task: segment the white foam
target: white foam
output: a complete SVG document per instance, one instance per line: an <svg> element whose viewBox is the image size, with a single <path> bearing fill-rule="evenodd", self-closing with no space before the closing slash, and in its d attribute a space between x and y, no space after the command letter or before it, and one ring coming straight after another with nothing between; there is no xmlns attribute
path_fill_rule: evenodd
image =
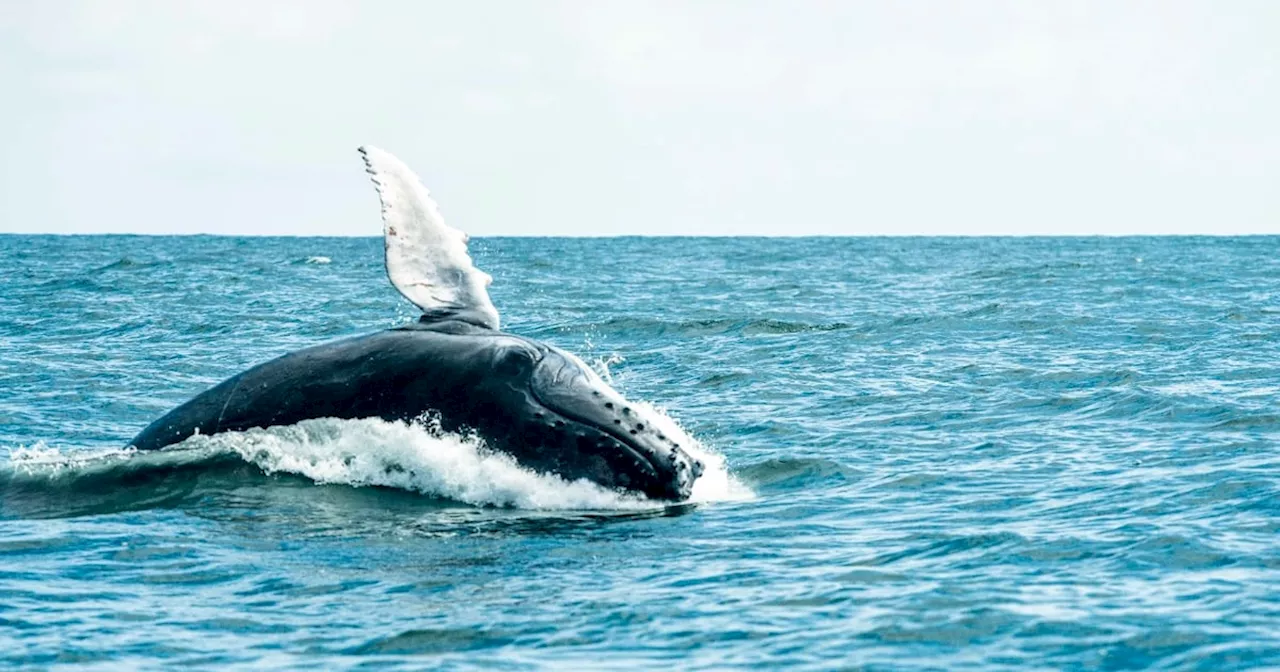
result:
<svg viewBox="0 0 1280 672"><path fill-rule="evenodd" d="M610 367L625 362L625 358L615 352L606 356L601 355L593 357L587 362L592 370L611 386L615 384ZM588 349L594 348L589 340L587 343Z"/></svg>
<svg viewBox="0 0 1280 672"><path fill-rule="evenodd" d="M42 440L30 446L21 446L9 449L9 463L13 469L28 473L56 474L65 470L83 470L95 466L115 463L132 458L136 454L136 450L132 448L102 450L80 449L63 449L49 446Z"/></svg>
<svg viewBox="0 0 1280 672"><path fill-rule="evenodd" d="M690 455L704 464L703 474L695 481L689 501L694 502L740 501L752 498L756 495L744 484L732 475L727 466L724 456L694 438L661 409L647 402L634 402L640 413L650 425L679 444Z"/></svg>
<svg viewBox="0 0 1280 672"><path fill-rule="evenodd" d="M295 425L194 437L160 451L141 452L133 449L61 449L41 443L9 449L9 467L16 472L43 478L96 473L125 464L133 467L200 462L219 455L234 454L267 472L297 474L321 484L341 484L356 487L379 486L396 488L472 504L539 510L641 510L665 506L641 496L612 491L587 480L569 482L557 476L536 473L517 464L510 456L488 450L477 437L445 433L419 425L370 419L348 420L325 418L304 421ZM728 472L724 458L688 435L674 420L654 406L640 402L635 409L653 426L675 440L704 465L704 474L696 481L689 501L699 503L747 499L755 495Z"/></svg>
<svg viewBox="0 0 1280 672"><path fill-rule="evenodd" d="M547 510L594 510L643 509L662 505L639 496L622 494L585 480L570 482L555 476L536 473L520 466L510 456L487 450L479 438L437 432L418 425L370 419L360 420L315 419L288 426L193 437L179 445L181 449L210 449L232 451L269 473L290 473L304 476L318 483L391 487L473 504ZM703 477L695 484L693 500L708 502L751 495L725 471L723 458L700 447L697 457L707 466ZM654 412L682 436L686 436L667 416Z"/></svg>
<svg viewBox="0 0 1280 672"><path fill-rule="evenodd" d="M305 263L312 264L330 264L332 260L326 256L309 256L305 261Z"/></svg>

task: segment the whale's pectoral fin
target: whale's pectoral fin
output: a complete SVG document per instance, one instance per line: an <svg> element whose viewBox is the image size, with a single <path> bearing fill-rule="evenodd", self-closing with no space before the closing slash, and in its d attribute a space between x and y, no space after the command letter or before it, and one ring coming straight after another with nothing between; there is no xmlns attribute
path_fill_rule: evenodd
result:
<svg viewBox="0 0 1280 672"><path fill-rule="evenodd" d="M486 291L492 278L474 266L467 249L467 235L445 223L428 191L413 171L391 154L371 145L358 148L380 196L384 226L386 271L391 282L401 294L428 314L452 314L497 330L499 323L498 313Z"/></svg>

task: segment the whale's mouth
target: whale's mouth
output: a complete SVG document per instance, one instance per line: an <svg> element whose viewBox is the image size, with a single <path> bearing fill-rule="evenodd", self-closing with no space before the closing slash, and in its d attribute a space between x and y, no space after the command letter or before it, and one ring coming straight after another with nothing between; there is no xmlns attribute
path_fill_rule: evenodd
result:
<svg viewBox="0 0 1280 672"><path fill-rule="evenodd" d="M695 479L701 474L702 465L673 443L663 444L653 432L644 433L608 417L606 413L592 413L592 402L575 398L575 403L567 404L557 403L534 390L533 395L538 403L577 428L567 428L566 434L577 434L579 446L605 460L613 477L613 485L641 492L650 498L679 501L689 498ZM550 396L562 397L564 392L558 392Z"/></svg>
<svg viewBox="0 0 1280 672"><path fill-rule="evenodd" d="M613 480L613 485L641 492L652 499L683 500L690 496L693 483L702 472L702 465L678 448L670 446L655 446L652 441L642 440L568 409L546 405L551 410L576 427L570 432L579 436L579 447L603 459L609 466L612 478L604 479L597 476L597 480Z"/></svg>
<svg viewBox="0 0 1280 672"><path fill-rule="evenodd" d="M612 470L620 475L621 486L642 492L651 498L669 500L684 500L690 496L694 482L702 473L703 465L686 452L675 437L666 437L644 410L630 403L582 365L568 358L546 357L540 364L529 388L533 398L546 409L598 435L595 440L585 439L583 444L608 462Z"/></svg>

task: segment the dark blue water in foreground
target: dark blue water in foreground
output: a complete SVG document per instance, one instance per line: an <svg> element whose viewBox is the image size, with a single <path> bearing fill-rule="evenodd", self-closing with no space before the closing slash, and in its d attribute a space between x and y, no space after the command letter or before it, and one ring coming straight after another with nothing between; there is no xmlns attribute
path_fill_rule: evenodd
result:
<svg viewBox="0 0 1280 672"><path fill-rule="evenodd" d="M625 395L654 402L728 463L697 503L667 509L530 475L404 425L339 422L198 442L166 455L133 456L118 450L142 425L211 383L293 348L396 325L417 316L383 278L380 240L0 236L0 667L364 667L602 668L863 667L873 669L1237 669L1280 664L1280 239L478 239L471 245L509 330L564 346L609 371Z"/></svg>

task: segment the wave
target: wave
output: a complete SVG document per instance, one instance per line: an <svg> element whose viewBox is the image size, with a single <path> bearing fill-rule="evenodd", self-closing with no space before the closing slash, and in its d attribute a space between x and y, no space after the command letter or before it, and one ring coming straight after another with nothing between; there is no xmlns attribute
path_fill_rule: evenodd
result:
<svg viewBox="0 0 1280 672"><path fill-rule="evenodd" d="M95 268L90 271L94 275L107 273L117 271L131 271L143 269L148 269L165 266L172 266L174 261L167 259L157 259L142 261L133 258L129 256L122 256L115 261Z"/></svg>
<svg viewBox="0 0 1280 672"><path fill-rule="evenodd" d="M820 458L776 458L749 465L740 470L739 477L746 483L759 488L771 489L798 489L802 487L810 487L816 483L847 483L856 482L861 479L862 473L835 460Z"/></svg>
<svg viewBox="0 0 1280 672"><path fill-rule="evenodd" d="M835 331L854 329L855 325L844 322L818 322L792 321L767 318L716 318L685 320L671 320L649 317L620 317L598 322L582 322L564 323L552 326L548 331L594 333L600 332L613 333L642 333L660 336L676 336L685 337L715 335L756 336Z"/></svg>
<svg viewBox="0 0 1280 672"><path fill-rule="evenodd" d="M923 325L938 325L980 323L993 319L1018 320L1017 327L1021 329L1040 329L1060 326L1064 320L1073 325L1092 323L1094 318L1073 318L1054 315L1054 319L1037 319L1016 313L1000 302L987 302L979 305L956 306L947 310L906 314L889 314L869 315L858 321L813 321L750 317L673 320L656 317L619 317L597 322L562 322L549 325L541 330L543 336L555 333L580 333L589 336L600 334L643 334L657 338L677 337L688 338L711 336L757 337L830 332L851 332L858 336L873 336L877 334L900 335L902 328Z"/></svg>
<svg viewBox="0 0 1280 672"><path fill-rule="evenodd" d="M151 452L127 450L64 450L41 445L11 450L9 462L0 464L0 517L55 517L176 505L198 496L203 489L215 489L235 483L269 483L278 478L299 479L315 484L390 489L478 506L541 510L643 511L667 506L642 496L610 490L586 480L571 481L523 468L507 455L489 450L478 437L439 432L421 425L375 419L343 420L327 418L304 421L295 425L193 437L167 449ZM723 457L689 437L685 443L706 468L695 484L690 503L748 498L753 494L729 473ZM664 433L687 436L670 417L652 408Z"/></svg>

